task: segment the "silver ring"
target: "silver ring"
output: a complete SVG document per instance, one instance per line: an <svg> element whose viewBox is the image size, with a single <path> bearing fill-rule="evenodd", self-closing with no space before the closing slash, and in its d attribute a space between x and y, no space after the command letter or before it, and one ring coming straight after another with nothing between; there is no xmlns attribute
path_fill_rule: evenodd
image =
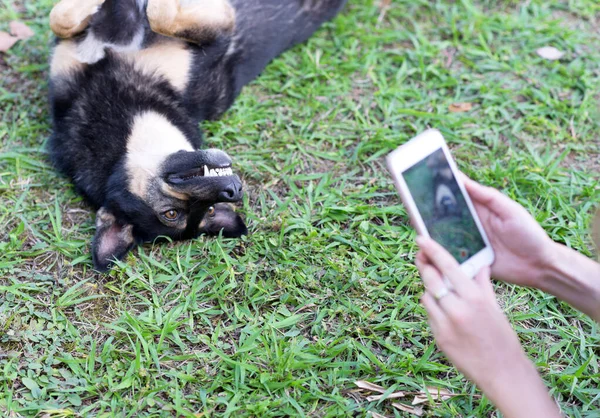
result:
<svg viewBox="0 0 600 418"><path fill-rule="evenodd" d="M438 301L449 294L450 294L450 289L446 287L444 287L442 288L434 294L434 298Z"/></svg>

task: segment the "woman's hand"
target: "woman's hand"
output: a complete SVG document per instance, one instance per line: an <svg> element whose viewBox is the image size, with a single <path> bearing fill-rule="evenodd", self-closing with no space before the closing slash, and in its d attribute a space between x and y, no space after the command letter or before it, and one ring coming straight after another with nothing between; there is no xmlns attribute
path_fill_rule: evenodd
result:
<svg viewBox="0 0 600 418"><path fill-rule="evenodd" d="M479 184L463 176L463 179L495 253L495 258L491 272L494 278L519 285L538 288L559 298L600 322L600 264L562 245L553 242L530 214L520 205L496 190Z"/></svg>
<svg viewBox="0 0 600 418"><path fill-rule="evenodd" d="M473 381L507 417L556 417L560 416L536 370L523 351L516 335L497 303L489 275L489 268L484 268L473 281L462 272L456 260L441 246L429 238L419 237L417 241L422 250L417 255L416 263L427 289L421 301L429 314L429 321L438 346L464 375Z"/></svg>
<svg viewBox="0 0 600 418"><path fill-rule="evenodd" d="M540 283L554 256L556 246L543 229L529 213L523 207L495 189L481 185L463 175L463 180L490 241L495 253L495 261L492 266L491 275L496 279L522 286L539 287Z"/></svg>

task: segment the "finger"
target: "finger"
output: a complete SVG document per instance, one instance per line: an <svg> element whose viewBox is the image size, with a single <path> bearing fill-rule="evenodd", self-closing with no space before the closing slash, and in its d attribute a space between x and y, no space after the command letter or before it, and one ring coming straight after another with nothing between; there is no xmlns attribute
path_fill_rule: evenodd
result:
<svg viewBox="0 0 600 418"><path fill-rule="evenodd" d="M462 271L458 263L451 254L447 251L439 244L430 238L418 237L416 241L427 258L437 269L445 277L449 280L453 288L459 296L466 296L473 292L473 284Z"/></svg>
<svg viewBox="0 0 600 418"><path fill-rule="evenodd" d="M490 278L491 276L491 271L490 267L483 267L475 277L474 281L488 297L495 299L496 297L492 282Z"/></svg>
<svg viewBox="0 0 600 418"><path fill-rule="evenodd" d="M415 257L415 263L419 263L418 262L422 264L427 263L427 258L423 252L422 251L418 251Z"/></svg>
<svg viewBox="0 0 600 418"><path fill-rule="evenodd" d="M440 331L448 328L448 320L442 308L438 304L434 298L430 293L427 292L422 296L421 301L428 315L428 321L431 327L434 336L438 336Z"/></svg>
<svg viewBox="0 0 600 418"><path fill-rule="evenodd" d="M421 277L427 290L426 291L446 313L453 312L460 306L460 301L457 295L449 289L439 271L431 264L422 264L420 269Z"/></svg>
<svg viewBox="0 0 600 418"><path fill-rule="evenodd" d="M513 213L516 207L521 207L520 205L512 200L496 189L482 185L470 179L465 175L462 172L461 175L468 193L475 204L478 204L486 208L500 218L505 219Z"/></svg>

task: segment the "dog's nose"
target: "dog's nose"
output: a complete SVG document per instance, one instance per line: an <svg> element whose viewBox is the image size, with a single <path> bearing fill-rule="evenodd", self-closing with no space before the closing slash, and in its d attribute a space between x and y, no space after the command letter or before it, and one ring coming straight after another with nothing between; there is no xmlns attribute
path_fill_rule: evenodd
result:
<svg viewBox="0 0 600 418"><path fill-rule="evenodd" d="M222 190L219 194L219 199L224 202L235 202L241 200L243 196L243 188L241 182L235 181L230 183L225 187Z"/></svg>

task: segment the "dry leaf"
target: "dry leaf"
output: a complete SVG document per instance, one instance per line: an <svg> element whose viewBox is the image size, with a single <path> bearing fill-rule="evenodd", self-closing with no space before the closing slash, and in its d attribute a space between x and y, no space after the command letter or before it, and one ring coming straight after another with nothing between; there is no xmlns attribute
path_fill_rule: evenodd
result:
<svg viewBox="0 0 600 418"><path fill-rule="evenodd" d="M399 392L395 392L390 394L386 399L392 399L405 397L406 395L404 392L400 391ZM368 402L376 401L381 399L385 396L383 395L375 395L371 396L368 396L367 399Z"/></svg>
<svg viewBox="0 0 600 418"><path fill-rule="evenodd" d="M548 47L544 47L540 48L536 51L539 56L545 59L555 61L553 60L558 60L565 54L559 50L555 47L547 46Z"/></svg>
<svg viewBox="0 0 600 418"><path fill-rule="evenodd" d="M422 416L423 414L423 409L421 406L415 407L408 405L397 403L392 403L392 406L402 411L418 416Z"/></svg>
<svg viewBox="0 0 600 418"><path fill-rule="evenodd" d="M14 37L9 34L5 32L0 32L0 52L5 52L9 50L18 40L18 38Z"/></svg>
<svg viewBox="0 0 600 418"><path fill-rule="evenodd" d="M445 400L449 399L452 397L459 396L462 394L456 394L442 388L431 387L427 387L427 391L429 395L434 401ZM420 393L416 395L411 405L415 405L428 402L429 399L427 394L425 391L421 391Z"/></svg>
<svg viewBox="0 0 600 418"><path fill-rule="evenodd" d="M13 36L21 40L25 40L31 38L35 33L28 26L21 22L16 21L12 21L10 24L10 31Z"/></svg>
<svg viewBox="0 0 600 418"><path fill-rule="evenodd" d="M353 383L360 388L363 389L371 390L372 391L381 393L385 393L386 389L378 385L365 381L357 381Z"/></svg>
<svg viewBox="0 0 600 418"><path fill-rule="evenodd" d="M466 112L471 110L472 108L472 104L467 102L462 102L464 103L454 103L449 106L450 113L451 112L455 113L462 112Z"/></svg>
<svg viewBox="0 0 600 418"><path fill-rule="evenodd" d="M385 416L375 412L370 411L370 413L369 411L371 417L374 418L386 418Z"/></svg>

